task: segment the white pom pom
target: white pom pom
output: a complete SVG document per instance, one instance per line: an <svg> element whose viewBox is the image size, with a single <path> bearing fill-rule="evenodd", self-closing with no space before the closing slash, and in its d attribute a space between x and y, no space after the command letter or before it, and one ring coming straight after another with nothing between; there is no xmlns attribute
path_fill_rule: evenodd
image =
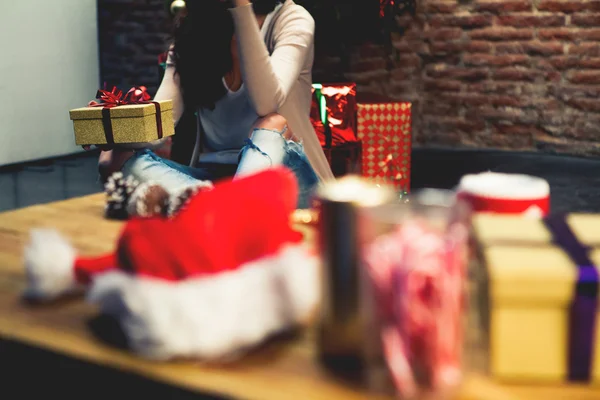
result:
<svg viewBox="0 0 600 400"><path fill-rule="evenodd" d="M76 284L74 273L75 251L59 233L53 230L39 229L31 232L30 243L26 246L24 255L25 259L25 265L28 282L25 295L30 298L40 300L51 300L73 289Z"/></svg>

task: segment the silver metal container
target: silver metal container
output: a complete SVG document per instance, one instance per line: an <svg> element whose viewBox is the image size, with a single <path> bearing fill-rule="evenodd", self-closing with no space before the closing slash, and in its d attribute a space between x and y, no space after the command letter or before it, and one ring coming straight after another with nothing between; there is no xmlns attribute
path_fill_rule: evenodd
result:
<svg viewBox="0 0 600 400"><path fill-rule="evenodd" d="M330 366L350 370L363 364L364 348L365 322L363 313L364 305L362 261L361 248L369 233L363 219L365 210L396 201L397 196L392 188L383 187L356 176L351 175L323 185L316 194L316 206L319 212L318 235L318 248L322 262L322 300L318 334L318 350L321 361Z"/></svg>

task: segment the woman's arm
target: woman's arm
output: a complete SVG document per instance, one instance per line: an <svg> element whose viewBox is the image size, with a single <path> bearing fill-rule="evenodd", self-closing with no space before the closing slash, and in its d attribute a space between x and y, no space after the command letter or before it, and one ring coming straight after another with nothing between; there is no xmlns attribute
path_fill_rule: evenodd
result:
<svg viewBox="0 0 600 400"><path fill-rule="evenodd" d="M169 55L164 76L157 92L154 98L155 101L164 100L172 100L173 104L173 118L176 126L183 113L184 109L184 104L179 82L179 78L175 73L175 67Z"/></svg>
<svg viewBox="0 0 600 400"><path fill-rule="evenodd" d="M236 34L242 65L242 71L245 85L258 115L263 116L277 112L286 99L293 86L297 81L314 38L314 21L307 11L299 7L293 12L282 16L280 22L284 27L275 38L276 44L271 56L265 45L251 4L246 0L235 0L235 7L231 9L235 24Z"/></svg>
<svg viewBox="0 0 600 400"><path fill-rule="evenodd" d="M176 126L183 113L184 108L184 104L179 84L179 79L175 72L175 68L169 57L164 76L157 92L154 98L155 101L164 100L172 100L173 104L173 115L174 125ZM164 138L152 142L144 143L134 143L122 145L125 148L138 149L143 148L154 149L163 145L168 138Z"/></svg>

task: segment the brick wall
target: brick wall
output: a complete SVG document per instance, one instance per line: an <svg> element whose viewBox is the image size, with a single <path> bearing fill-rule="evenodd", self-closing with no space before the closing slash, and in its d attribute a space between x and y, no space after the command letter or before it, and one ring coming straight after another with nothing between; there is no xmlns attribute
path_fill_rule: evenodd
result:
<svg viewBox="0 0 600 400"><path fill-rule="evenodd" d="M166 50L171 29L169 16L165 8L165 0L98 0L98 14L101 80L124 89L134 86L146 85L152 94L156 91L159 79L158 70L158 55Z"/></svg>
<svg viewBox="0 0 600 400"><path fill-rule="evenodd" d="M600 0L417 0L419 9L416 17L402 17L401 22L406 28L405 34L393 40L400 57L389 66L381 46L366 44L354 48L349 63L343 64L339 58L318 53L314 73L315 80L353 80L357 82L361 96L380 95L414 102L414 126L416 143L427 145L440 145L551 150L600 155L600 55ZM100 41L103 79L125 87L142 83L154 91L158 77L155 58L165 47L169 26L163 0L99 0Z"/></svg>
<svg viewBox="0 0 600 400"><path fill-rule="evenodd" d="M380 47L365 44L356 50L346 77L357 81L361 94L374 93L415 102L415 134L417 143L431 145L457 145L527 150L535 149L600 155L600 12L600 0L418 0L419 8L416 18L402 18L402 23L407 29L405 35L396 38L394 45L401 55L392 68L386 68ZM317 74L327 75L335 60L319 59Z"/></svg>

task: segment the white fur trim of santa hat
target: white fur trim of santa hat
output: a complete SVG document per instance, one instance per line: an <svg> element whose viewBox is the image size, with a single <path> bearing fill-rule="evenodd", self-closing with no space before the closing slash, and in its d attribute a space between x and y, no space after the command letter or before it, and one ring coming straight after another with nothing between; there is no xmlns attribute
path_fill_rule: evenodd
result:
<svg viewBox="0 0 600 400"><path fill-rule="evenodd" d="M550 193L550 187L547 181L541 178L533 176L521 174L514 174L490 172L484 172L482 173L465 175L460 181L458 188L460 192L468 193L477 196L500 199L522 200L537 199L548 197Z"/></svg>
<svg viewBox="0 0 600 400"><path fill-rule="evenodd" d="M251 262L233 271L176 282L166 281L148 277L132 275L119 271L112 271L97 276L88 295L90 301L99 305L104 313L113 316L120 322L133 351L146 358L163 360L180 357L212 360L226 358L257 344L271 336L298 324L309 316L317 306L319 301L318 258L303 244L289 244L275 255Z"/></svg>
<svg viewBox="0 0 600 400"><path fill-rule="evenodd" d="M35 229L30 232L30 240L24 250L25 269L28 285L25 291L25 296L31 299L40 300L52 300L76 288L77 284L74 272L74 265L76 257L76 253L72 246L56 231L51 229Z"/></svg>

